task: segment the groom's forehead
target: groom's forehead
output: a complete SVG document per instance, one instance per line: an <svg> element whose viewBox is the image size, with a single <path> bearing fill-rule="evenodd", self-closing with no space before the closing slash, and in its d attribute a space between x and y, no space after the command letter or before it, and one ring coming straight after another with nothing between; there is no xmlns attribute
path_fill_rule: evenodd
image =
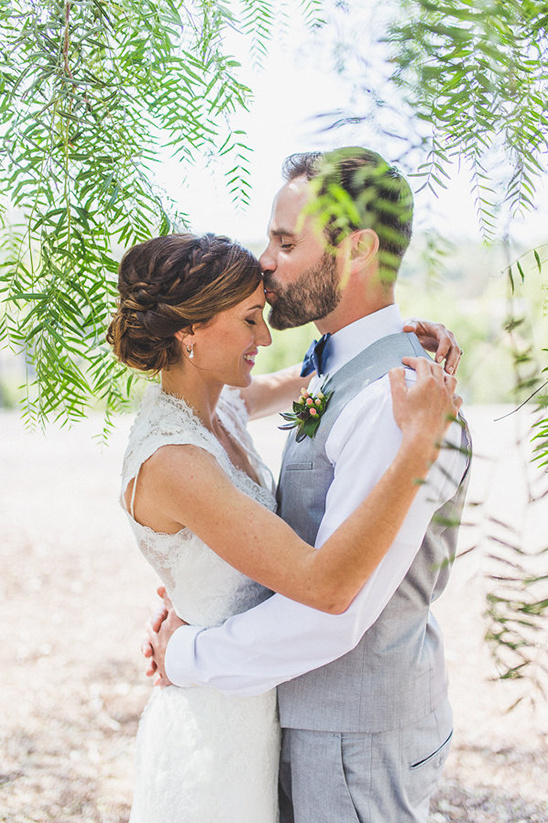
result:
<svg viewBox="0 0 548 823"><path fill-rule="evenodd" d="M274 198L269 227L269 231L271 235L292 234L299 230L299 223L302 229L304 217L303 211L308 204L312 196L312 190L306 178L302 177L287 182L278 192Z"/></svg>

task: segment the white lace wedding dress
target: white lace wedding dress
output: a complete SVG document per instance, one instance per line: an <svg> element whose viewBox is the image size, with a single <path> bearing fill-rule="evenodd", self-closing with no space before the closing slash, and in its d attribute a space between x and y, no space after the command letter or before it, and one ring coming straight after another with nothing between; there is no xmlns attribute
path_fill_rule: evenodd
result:
<svg viewBox="0 0 548 823"><path fill-rule="evenodd" d="M279 740L275 690L256 697L228 697L208 687L181 689L173 686L155 690L141 718L138 732L135 789L130 823L276 823L277 819L277 783ZM210 627L265 600L269 592L227 564L187 528L175 534L161 534L137 523L127 512L140 549L162 579L180 617L189 623ZM216 410L226 432L243 447L263 485L256 485L247 474L234 467L224 449L184 401L163 392L158 385L149 387L132 428L124 461L122 492L138 474L141 465L160 447L170 444L193 444L210 452L237 487L270 509L275 510L272 477L256 453L245 427L248 414L238 392L224 388Z"/></svg>

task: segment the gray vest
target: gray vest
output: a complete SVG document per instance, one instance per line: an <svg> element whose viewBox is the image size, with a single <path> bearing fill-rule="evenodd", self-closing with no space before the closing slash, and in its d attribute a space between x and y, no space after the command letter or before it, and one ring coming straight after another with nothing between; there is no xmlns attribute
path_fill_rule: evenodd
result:
<svg viewBox="0 0 548 823"><path fill-rule="evenodd" d="M435 710L446 699L447 691L442 639L439 628L430 611L430 604L445 588L456 549L457 525L463 505L466 482L461 482L455 497L441 508L431 522L419 551L407 575L373 626L369 628L355 649L337 660L278 687L281 724L287 728L347 732L378 732L405 726ZM307 542L313 545L324 513L326 496L334 475L334 468L325 454L325 445L332 426L347 403L367 385L401 364L402 356L427 356L415 335L402 333L385 336L363 351L333 375L326 388L334 391L315 437L297 443L293 431L285 449L280 476L278 514ZM469 449L468 432L463 424L463 447Z"/></svg>

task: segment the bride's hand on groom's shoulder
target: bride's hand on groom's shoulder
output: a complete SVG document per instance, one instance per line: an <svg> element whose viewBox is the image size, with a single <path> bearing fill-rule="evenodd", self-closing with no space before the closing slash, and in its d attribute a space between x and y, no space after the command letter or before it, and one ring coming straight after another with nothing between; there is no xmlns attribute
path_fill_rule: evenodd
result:
<svg viewBox="0 0 548 823"><path fill-rule="evenodd" d="M428 458L428 462L432 463L436 460L445 434L451 422L455 420L462 405L462 398L456 392L457 382L456 378L446 373L441 366L424 357L404 357L402 363L416 371L416 380L407 384L404 368L394 368L389 372L394 418L404 437L410 439Z"/></svg>
<svg viewBox="0 0 548 823"><path fill-rule="evenodd" d="M176 629L185 624L177 615L174 610L173 605L164 587L160 587L157 592L163 601L163 605L146 624L146 631L141 646L142 655L149 660L149 666L145 674L150 677L158 675L155 685L162 686L172 685L165 673L165 654L169 640Z"/></svg>
<svg viewBox="0 0 548 823"><path fill-rule="evenodd" d="M441 323L412 318L404 321L403 332L415 332L424 349L435 354L435 360L438 364L444 362L444 369L449 374L455 374L458 368L462 352L454 334Z"/></svg>

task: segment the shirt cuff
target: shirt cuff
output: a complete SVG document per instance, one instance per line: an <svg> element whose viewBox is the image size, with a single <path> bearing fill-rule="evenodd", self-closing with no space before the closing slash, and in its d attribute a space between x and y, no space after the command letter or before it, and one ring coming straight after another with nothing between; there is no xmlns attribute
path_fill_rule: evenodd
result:
<svg viewBox="0 0 548 823"><path fill-rule="evenodd" d="M186 626L178 627L169 640L166 649L164 665L167 678L175 685L181 687L189 687L199 685L191 680L195 664L195 643L197 635L202 631L202 627Z"/></svg>

